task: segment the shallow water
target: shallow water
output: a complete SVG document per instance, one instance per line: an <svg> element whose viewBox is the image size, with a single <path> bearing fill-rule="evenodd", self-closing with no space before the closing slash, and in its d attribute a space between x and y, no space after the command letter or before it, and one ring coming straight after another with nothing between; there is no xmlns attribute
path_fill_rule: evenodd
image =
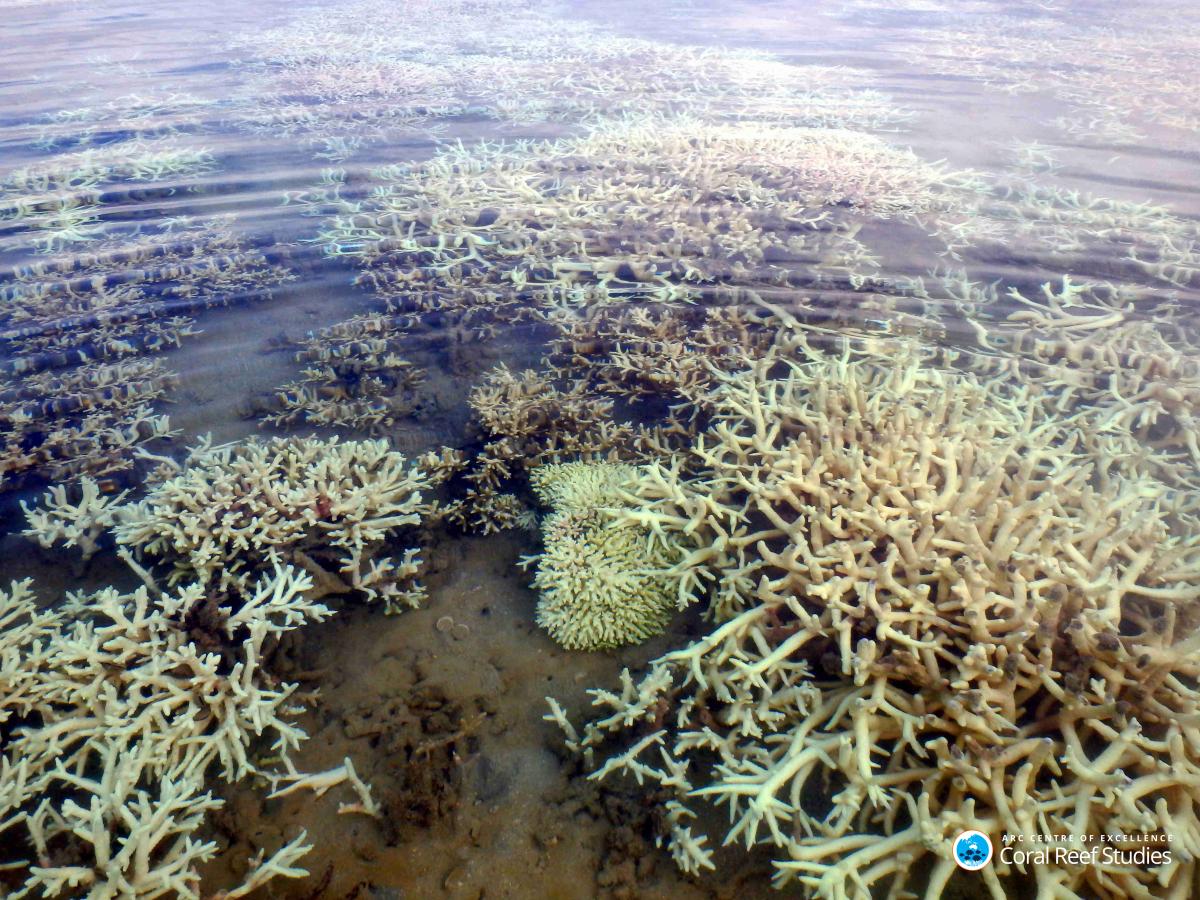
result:
<svg viewBox="0 0 1200 900"><path fill-rule="evenodd" d="M139 584L107 540L85 566L74 549L43 549L26 535L23 510L50 486L97 478L105 495L144 490L153 467L130 447L88 437L60 451L94 422L137 429L136 445L177 459L206 434L216 443L293 435L385 440L409 458L447 446L464 451L471 467L439 489L444 504L480 487L480 455L503 437L469 401L497 368L556 370L613 403L601 417L647 427L694 414L690 387L654 388L674 344L614 375L613 352L637 347L638 323L621 317L640 304L698 331L704 310L726 308L752 334L804 334L818 347L851 346L885 359L911 352L932 370L979 365L1053 385L1055 364L1120 393L1108 367L1157 358L1156 390L1176 389L1158 428L1081 415L1082 428L1128 429L1170 461L1147 463L1172 492L1195 492L1194 403L1200 291L1200 15L1187 3L828 2L585 2L108 3L0 1L0 432L6 447L0 482L0 584L31 575L46 607L73 591ZM327 771L348 758L382 800L383 816L338 815L336 793L267 799L261 778L207 785L227 803L197 832L217 845L196 889L207 898L240 882L253 855L308 833L307 878L277 878L256 897L771 896L773 846L721 846L726 810L705 814L716 870L686 876L662 847L664 793L590 781L544 716L550 694L579 722L594 688L616 689L619 673L691 643L713 627L694 605L646 644L594 653L564 650L534 623L537 594L517 558L540 551L538 534L481 509L391 541L392 548L423 546L427 600L397 617L351 596L334 618L287 636L273 658L280 678L319 692L296 721L310 738L292 757L301 772ZM304 374L339 322L381 311L388 316L387 349L423 372L412 387L394 365ZM501 490L534 509L527 469L556 454L532 438L512 451ZM31 855L16 826L0 833L0 863ZM1192 507L1184 505L1172 538L1191 542ZM167 415L171 435L148 441L148 417ZM962 875L945 892L973 896L984 888ZM291 402L305 378L313 395L334 403ZM744 364L717 349L712 364L726 372ZM48 863L64 866L77 848L54 847ZM1190 868L1169 889L1186 897ZM619 334L589 341L597 322ZM494 243L496 219L515 230ZM370 415L337 403L372 403Z"/></svg>

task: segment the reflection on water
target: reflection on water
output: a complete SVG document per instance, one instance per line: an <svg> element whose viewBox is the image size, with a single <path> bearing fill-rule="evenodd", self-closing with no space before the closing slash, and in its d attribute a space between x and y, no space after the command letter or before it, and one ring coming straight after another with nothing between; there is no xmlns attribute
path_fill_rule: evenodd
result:
<svg viewBox="0 0 1200 900"><path fill-rule="evenodd" d="M1200 740L1196 728L1200 595L1198 287L1200 283L1200 19L1189 4L904 0L795 4L371 0L336 5L1 3L8 38L0 55L0 503L4 518L0 604L0 882L13 897L715 896L731 892L809 896L1191 896L1200 852ZM977 872L955 860L954 839L972 829L991 839L997 855Z"/></svg>

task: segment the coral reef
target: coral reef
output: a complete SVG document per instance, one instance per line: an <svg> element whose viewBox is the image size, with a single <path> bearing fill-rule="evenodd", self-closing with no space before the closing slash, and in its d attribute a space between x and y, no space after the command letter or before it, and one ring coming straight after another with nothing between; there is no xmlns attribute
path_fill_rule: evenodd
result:
<svg viewBox="0 0 1200 900"><path fill-rule="evenodd" d="M113 545L144 587L86 592L47 612L20 581L0 598L0 895L195 897L227 816L209 780L250 781L274 804L337 791L392 850L404 838L450 816L469 857L418 883L504 892L494 861L535 860L564 881L563 848L587 844L580 813L552 800L489 851L485 823L567 791L609 807L608 864L575 864L614 895L674 892L643 883L655 830L688 877L721 866L716 894L758 878L772 855L777 884L825 898L954 894L950 841L965 827L1032 845L1113 842L1175 852L1161 865L993 863L973 889L1041 898L1190 896L1200 878L1200 636L1200 340L1191 313L1200 283L1200 230L1182 192L1178 210L1139 198L1168 196L1194 159L1170 146L1200 128L1195 97L1197 31L1179 0L1138 8L1145 29L1098 28L1053 0L860 0L805 9L803 42L769 34L780 54L687 45L716 11L639 8L623 33L618 7L537 0L359 0L303 10L235 40L245 59L216 67L210 53L78 58L66 67L13 57L12 96L71 96L78 107L4 123L5 146L35 161L0 178L0 492L55 482L39 506L24 505L30 538L89 560ZM266 396L265 425L348 433L194 448L182 463L147 445L175 434L162 409L176 382L164 358L197 333L203 311L263 298L291 276L265 233L323 219L305 232L330 275L352 274L373 299L316 291L287 310L299 372ZM567 650L609 650L665 633L685 605L688 642L594 697L584 726L552 701L551 713L596 780L565 785L550 753L533 773L529 690L579 695L618 656L543 649L552 669L528 656L525 585L496 578L533 539L466 541L445 595L454 605L414 614L357 660L361 632L305 647L298 630L328 617L330 597L358 593L395 611L420 604L427 530L445 524L480 532L540 527L537 622ZM304 681L323 669L351 711L323 710L322 735L373 746L371 770L337 747L308 774L297 770ZM927 91L929 69L1018 92L1048 88L1069 155L996 103L977 85L951 77ZM293 831L263 847L227 900L302 874L308 838ZM326 170L312 191L289 191L271 220L261 192L309 184L296 152L342 163L387 134L391 165ZM774 1L719 9L730 43L748 43L796 10ZM322 832L343 882L406 864ZM886 78L920 101L922 132L899 140L874 133L903 119L890 98L868 88ZM1101 168L1106 143L1136 143L1146 165ZM81 73L134 72L136 85L70 89ZM988 159L994 136L1013 168L988 176L958 168ZM308 896L354 894L308 860L318 880ZM827 67L850 40L871 71ZM236 176L215 184L219 155L233 151ZM631 775L619 804L596 783ZM966 267L917 278L936 255ZM460 446L408 458L393 447ZM201 206L252 215L200 220ZM928 67L902 59L916 36ZM217 134L218 118L260 133ZM855 28L816 34L841 15ZM970 140L943 140L969 120ZM207 131L218 154L188 137Z"/></svg>
<svg viewBox="0 0 1200 900"><path fill-rule="evenodd" d="M722 377L712 426L691 448L702 474L685 480L672 468L652 464L623 499L642 505L623 514L683 560L672 570L681 602L707 597L712 632L655 662L639 683L626 673L621 692L593 691L600 714L579 733L555 704L551 713L586 757L610 753L593 778L624 771L673 792L666 808L672 853L691 872L713 864L705 837L692 832L698 799L728 806L732 824L725 841L775 846L778 884L797 879L815 896L861 897L878 888L901 892L914 869L929 866L928 896L937 896L955 872L949 841L964 828L1017 836L1028 844L1117 836L1135 846L1171 846L1171 862L1132 869L1097 856L1075 868L1034 861L1021 870L1041 896L1141 896L1157 888L1179 897L1189 892L1200 842L1195 784L1200 762L1190 730L1196 707L1194 634L1200 618L1200 548L1194 527L1197 494L1169 487L1136 463L1101 474L1080 421L1037 384L926 367L896 342L890 357L825 354L801 345L770 355L748 372ZM1004 896L1000 876L1022 877L998 861L981 873L993 896Z"/></svg>
<svg viewBox="0 0 1200 900"><path fill-rule="evenodd" d="M652 399L672 406L671 418L693 420L705 410L717 373L742 369L748 359L757 358L769 348L781 324L765 310L744 307L659 304L651 307L631 304L565 311L551 317L557 331L547 355L552 373L560 379L573 379L587 385L588 391L632 403Z"/></svg>
<svg viewBox="0 0 1200 900"><path fill-rule="evenodd" d="M839 130L742 123L716 124L682 116L640 117L597 123L584 137L550 142L447 146L427 164L387 167L375 172L375 189L357 201L343 196L335 178L312 204L341 210L321 237L330 254L355 256L364 269L360 279L383 301L385 315L363 320L385 329L457 328L483 342L520 322L553 328L545 371L494 369L470 395L485 440L467 469L468 493L447 512L448 520L486 532L525 521L517 496L524 471L540 462L603 458L642 460L692 437L717 371L734 368L766 349L779 326L800 316L830 321L829 302L810 301L800 289L825 284L847 285L854 295L872 261L855 235L865 220L896 217L915 222L962 206L979 189L974 175L949 172L870 135ZM385 417L404 398L387 386L370 401L369 412ZM315 406L310 386L295 384L288 404ZM856 311L872 302L859 294Z"/></svg>
<svg viewBox="0 0 1200 900"><path fill-rule="evenodd" d="M158 360L132 360L115 363L92 363L59 372L45 371L3 378L4 363L0 363L0 490L10 490L35 476L67 481L82 476L101 477L130 469L135 449L152 441L174 435L167 416L155 414L151 404L164 397L172 379ZM8 366L20 360L8 360Z"/></svg>
<svg viewBox="0 0 1200 900"><path fill-rule="evenodd" d="M233 230L231 219L174 220L135 238L119 237L90 244L87 251L55 256L15 268L0 291L0 311L4 327L0 340L14 358L7 367L15 374L38 371L55 366L153 352L178 345L180 337L195 333L189 312L267 298L272 288L293 276L260 249L251 246Z"/></svg>
<svg viewBox="0 0 1200 900"><path fill-rule="evenodd" d="M1147 296L1146 286L1164 289L1189 288L1200 284L1200 224L1161 205L1147 202L1135 203L1020 179L998 179L991 193L971 214L980 220L966 229L975 233L969 240L985 246L999 242L1016 246L1039 262L1048 272L1064 272L1101 281L1113 280L1123 292L1133 291L1142 299L1163 303L1168 298L1163 292ZM954 225L939 226L948 244L955 245Z"/></svg>
<svg viewBox="0 0 1200 900"><path fill-rule="evenodd" d="M1012 286L1002 295L997 286L970 282L965 272L949 272L914 281L908 289L930 306L950 306L970 330L955 347L932 351L940 363L990 376L1036 382L1053 395L1059 410L1071 410L1082 440L1101 473L1130 469L1151 472L1165 483L1192 490L1200 486L1195 474L1200 452L1197 442L1197 413L1200 408L1200 370L1195 361L1200 335L1175 298L1125 284L1063 277L1026 294Z"/></svg>
<svg viewBox="0 0 1200 900"><path fill-rule="evenodd" d="M1086 17L1071 16L1045 6L1014 10L1010 4L985 4L973 10L971 15L922 35L920 53L931 71L978 79L1008 93L1052 92L1068 104L1069 113L1053 121L1069 138L1102 145L1144 143L1152 136L1156 144L1164 140L1164 127L1183 133L1171 136L1182 145L1200 130L1200 107L1191 88L1200 74L1196 61L1200 43L1200 29L1169 2L1148 4L1132 10L1114 4L1105 9L1103 29ZM1054 58L1087 59L1087 76L1075 67L1060 67L1049 62Z"/></svg>
<svg viewBox="0 0 1200 900"><path fill-rule="evenodd" d="M12 222L15 237L0 241L0 250L30 245L41 252L50 252L97 239L105 233L105 219L118 209L118 185L143 182L150 183L197 176L212 170L216 164L212 154L204 149L176 145L169 140L129 141L55 155L41 162L10 172L0 183L0 221Z"/></svg>
<svg viewBox="0 0 1200 900"><path fill-rule="evenodd" d="M662 544L647 550L649 534L643 527L612 519L614 511L624 506L620 493L638 481L639 469L626 464L573 462L547 465L531 471L530 482L540 501L553 509L542 521L543 552L522 562L538 566L532 583L539 591L537 622L567 649L601 650L643 641L663 631L675 607L677 591L670 570L675 560Z"/></svg>
<svg viewBox="0 0 1200 900"><path fill-rule="evenodd" d="M512 491L523 491L527 479L538 466L573 460L601 461L640 460L661 454L691 433L671 417L651 426L614 414L617 395L603 393L589 387L584 366L578 368L582 375L560 377L530 369L515 373L502 364L489 372L471 392L470 402L483 438L482 445L460 461L462 489L444 508L447 521L485 534L514 527L532 527L532 513Z"/></svg>
<svg viewBox="0 0 1200 900"><path fill-rule="evenodd" d="M109 144L113 134L123 135L125 147L150 147L160 161L167 158L165 151L173 145L157 139L200 133L211 130L215 109L221 104L218 99L201 97L186 90L184 83L174 90L164 86L163 71L142 72L146 82L138 92L112 96L97 79L88 86L90 90L76 100L83 105L53 111L44 115L37 128L36 144L40 149L62 151L78 148L93 148L99 144ZM127 66L123 75L131 74ZM195 158L200 151L191 151Z"/></svg>
<svg viewBox="0 0 1200 900"><path fill-rule="evenodd" d="M0 176L0 251L7 265L0 275L0 490L10 490L32 480L67 480L85 475L96 477L128 470L133 449L171 433L167 417L155 414L153 404L165 398L170 373L150 357L173 349L197 333L195 312L268 297L274 286L292 277L276 258L235 231L232 217L190 219L180 201L207 191L206 178L220 167L214 153L188 139L186 132L200 130L211 102L182 94L162 97L128 95L48 114L35 143L42 154Z"/></svg>
<svg viewBox="0 0 1200 900"><path fill-rule="evenodd" d="M248 128L309 135L320 157L343 160L367 139L399 126L435 125L442 119L469 114L512 122L581 121L633 111L685 112L722 118L739 117L815 126L879 127L904 118L887 96L867 88L868 74L844 68L790 65L768 54L745 50L694 47L624 35L573 16L561 3L521 0L439 3L422 0L363 0L340 7L336 15L322 9L302 13L276 28L244 35L238 40L250 89L239 115ZM384 35L377 28L381 19L398 23Z"/></svg>
<svg viewBox="0 0 1200 900"><path fill-rule="evenodd" d="M79 500L69 499L69 486L60 484L52 486L39 504L32 507L25 501L20 501L28 523L26 535L36 540L46 549L59 544L68 547L78 547L83 561L90 559L99 548L98 540L116 525L118 515L129 492L125 491L118 494L104 494L96 481L84 477L78 486Z"/></svg>
<svg viewBox="0 0 1200 900"><path fill-rule="evenodd" d="M356 590L385 602L388 612L419 601L417 549L391 560L378 553L388 539L436 519L436 503L422 495L462 465L455 451L430 452L413 465L384 443L293 438L214 447L203 441L182 464L141 451L158 465L140 502L104 494L92 479L52 488L38 507L26 507L28 535L47 547L62 542L91 557L107 532L115 538L119 555L144 584L135 591L71 595L60 610L40 612L26 581L0 595L0 772L0 830L13 829L13 848L24 845L26 857L0 864L0 880L17 889L10 897L65 895L199 898L198 865L213 857L218 845L199 837L207 816L223 805L204 786L213 772L232 783L255 775L272 783L271 798L347 784L357 801L341 804L338 813L380 816L380 809L349 758L333 771L298 773L291 756L305 735L298 725L297 684L283 683L267 669L282 635L332 615L320 598ZM218 894L226 900L247 895L273 878L308 875L294 863L310 849L301 833L268 858L260 851L240 887ZM147 562L160 560L170 565L165 588L131 550Z"/></svg>
<svg viewBox="0 0 1200 900"><path fill-rule="evenodd" d="M792 289L872 267L872 260L855 236L864 218L930 216L946 207L960 208L977 187L973 176L945 171L875 137L857 132L738 123L717 125L683 117L633 117L595 125L585 137L549 142L446 147L429 163L378 170L374 192L360 200L325 201L342 211L320 235L330 254L357 256L365 269L359 280L386 302L389 311L416 321L433 311L475 327L554 315L558 311L623 303L745 302L742 294L730 288Z"/></svg>

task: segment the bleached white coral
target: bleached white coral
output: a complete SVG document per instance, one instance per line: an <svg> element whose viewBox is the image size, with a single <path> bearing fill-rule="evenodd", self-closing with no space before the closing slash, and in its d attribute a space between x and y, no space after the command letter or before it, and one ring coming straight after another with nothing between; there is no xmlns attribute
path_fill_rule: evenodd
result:
<svg viewBox="0 0 1200 900"><path fill-rule="evenodd" d="M80 498L76 502L68 498L69 485L55 485L50 488L40 506L31 507L24 501L20 501L29 525L24 534L35 539L45 548L61 542L68 547L79 547L85 561L95 553L99 537L115 525L115 514L129 491L105 495L95 479L85 476L79 481Z"/></svg>
<svg viewBox="0 0 1200 900"><path fill-rule="evenodd" d="M413 597L420 562L412 548L393 560L375 553L399 527L421 524L430 509L419 491L447 477L458 465L453 453L427 454L430 476L381 442L342 444L311 439L212 448L205 441L182 466L160 456L149 495L138 505L103 496L96 482L85 481L76 501L62 488L52 490L40 508L27 508L31 535L48 545L62 541L91 553L105 529L118 534L118 554L144 583L135 590L69 594L62 610L40 612L28 581L0 594L0 830L25 858L0 861L0 868L23 872L24 881L12 896L199 897L198 865L214 854L216 846L195 837L208 812L222 805L205 787L214 773L232 782L252 775L312 782L296 772L291 755L307 735L293 720L300 711L293 684L281 683L264 669L264 658L279 635L331 615L318 597L356 588L389 601ZM246 882L222 895L242 897L274 878L307 875L295 863L308 849L303 835L254 865ZM359 799L338 811L378 815L378 807L348 758L341 771ZM172 586L164 587L130 548L173 563ZM264 742L288 775L266 772L260 756Z"/></svg>
<svg viewBox="0 0 1200 900"><path fill-rule="evenodd" d="M837 357L808 346L770 354L745 373L723 375L708 430L694 441L690 472L649 465L636 485L643 504L621 515L684 550L677 568L681 594L709 599L710 633L652 663L640 683L625 675L621 692L592 691L597 713L580 729L553 705L550 716L587 760L603 758L593 778L620 772L675 794L669 811L671 853L688 872L706 865L702 836L684 825L698 801L721 805L731 817L724 843L776 848L777 884L799 881L805 895L836 900L908 893L912 871L927 871L925 896L940 897L957 873L949 842L966 828L1032 845L1082 846L1095 834L1143 848L1178 847L1173 861L1130 867L1100 855L1073 867L1051 858L1029 861L1024 890L1045 897L1190 896L1200 844L1200 753L1190 735L1199 710L1200 541L1192 527L1200 493L1192 486L1171 487L1154 476L1189 439L1166 431L1150 465L1127 431L1119 444L1126 461L1104 472L1090 412L1061 402L1072 395L1064 386L939 370L897 341L886 360L847 348ZM991 896L1002 897L1013 863L999 859L981 875ZM1154 407L1144 398L1129 418Z"/></svg>
<svg viewBox="0 0 1200 900"><path fill-rule="evenodd" d="M292 699L296 685L278 683L261 668L265 642L273 635L325 617L329 611L305 597L312 578L296 569L280 568L260 580L246 601L210 594L195 584L169 594L151 583L126 594L112 588L71 598L72 620L37 611L28 582L18 583L0 597L0 715L7 727L0 737L0 830L13 848L23 825L27 859L1 863L5 869L26 869L26 881L12 896L165 897L198 898L198 865L212 856L216 846L195 837L207 813L221 805L204 787L210 769L218 768L228 781L261 772L251 750L262 736L274 736L273 752L290 767L290 754L305 735L291 720L299 710ZM289 865L302 849L291 845L277 865L255 872L250 883L257 885L276 875L295 877L306 873ZM226 634L224 653L199 647L206 626ZM75 850L63 857L62 839L69 834Z"/></svg>
<svg viewBox="0 0 1200 900"><path fill-rule="evenodd" d="M253 578L279 559L304 567L316 580L316 594L362 591L370 599L383 599L389 611L418 604L424 592L415 580L421 562L413 549L397 560L376 556L384 541L402 528L420 526L432 509L421 492L431 488L434 480L383 441L350 441L293 438L213 447L203 444L194 450L178 473L161 482L139 503L125 508L115 529L118 543L173 562L172 582L191 580L223 590L248 591Z"/></svg>

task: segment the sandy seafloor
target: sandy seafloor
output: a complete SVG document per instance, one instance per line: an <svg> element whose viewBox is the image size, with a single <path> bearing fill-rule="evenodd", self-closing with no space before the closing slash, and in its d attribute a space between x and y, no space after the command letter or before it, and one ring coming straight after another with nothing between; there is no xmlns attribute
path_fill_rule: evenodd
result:
<svg viewBox="0 0 1200 900"><path fill-rule="evenodd" d="M345 789L267 801L260 785L212 786L228 803L211 824L221 852L203 871L206 894L234 884L258 848L274 848L305 829L314 848L302 864L313 874L304 880L277 880L258 895L285 898L771 897L769 851L747 855L739 846L717 851L717 872L698 879L681 876L666 852L654 846L656 808L635 785L589 783L544 716L549 694L578 722L592 687L613 687L619 673L687 642L701 628L698 610L679 615L669 632L642 646L595 654L566 652L534 625L535 595L515 561L537 548L536 534L515 532L491 537L441 535L426 549L428 601L421 609L386 618L380 610L345 601L332 621L307 627L281 646L276 672L315 694L299 724L310 736L294 759L301 771L320 772L350 757L386 811L382 820L336 813ZM895 142L960 167L996 168L1005 142L1039 137L1039 123L1055 117L1055 97L1013 97L961 79L923 74L918 59L901 59L878 50L878 29L914 27L899 11L866 27L847 20L822 20L823 30L781 6L673 5L647 16L639 4L587 4L579 15L623 23L638 36L769 49L789 59L877 68L880 87L916 113ZM262 305L201 313L202 334L164 357L181 378L168 412L183 434L177 448L207 431L219 442L274 433L237 414L247 398L278 386L297 371L288 354L264 350L266 340L281 331L296 336L367 308L367 294L351 286L352 266L321 260L318 247L292 246L286 261L300 276ZM323 165L289 142L273 157L269 137L230 134L226 149L238 150L202 199L210 211L229 211L266 243L291 241L316 225L278 207L279 192L309 186ZM1200 215L1200 152L1164 143L1160 152L1079 145L1069 149L1069 162L1054 176L1060 184L1132 199L1168 203L1181 214ZM406 453L468 442L466 392L485 369L502 360L516 366L536 364L538 351L517 341L453 363L436 339L414 345L412 359L430 370L423 411L385 436ZM64 555L41 550L21 536L17 494L0 495L0 580L33 575L44 600L52 602L66 591L131 580L109 557L99 557L81 574ZM170 4L121 19L115 50L182 56L177 73L203 64L203 42L170 22ZM69 56L71 27L106 41L103 19L91 7L59 4L9 9L9 27L27 36L58 28L63 41L38 53ZM915 237L899 231L885 251L885 268L912 275L932 266ZM255 12L234 5L189 16L209 37L254 24ZM373 146L349 168L428 155L433 144L416 138L410 144ZM543 136L554 130L453 122L444 137ZM4 91L10 102L61 101L16 77ZM29 44L0 50L0 66L37 69ZM0 147L0 162L6 170L21 162L22 144L14 140ZM466 629L439 630L445 616ZM205 89L219 92L223 72ZM1011 263L995 260L996 274Z"/></svg>

